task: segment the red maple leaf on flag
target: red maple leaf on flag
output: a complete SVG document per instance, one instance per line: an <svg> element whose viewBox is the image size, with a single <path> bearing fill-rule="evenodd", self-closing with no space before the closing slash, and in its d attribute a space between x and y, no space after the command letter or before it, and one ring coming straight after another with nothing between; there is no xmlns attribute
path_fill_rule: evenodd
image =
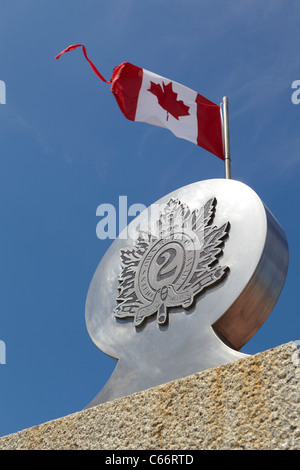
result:
<svg viewBox="0 0 300 470"><path fill-rule="evenodd" d="M162 83L163 87L162 89L161 85L150 81L150 88L147 90L157 97L158 103L163 109L167 111L167 121L170 114L179 121L179 116L184 116L189 115L189 107L181 100L177 100L178 94L174 92L172 86L172 82L166 85L163 81Z"/></svg>

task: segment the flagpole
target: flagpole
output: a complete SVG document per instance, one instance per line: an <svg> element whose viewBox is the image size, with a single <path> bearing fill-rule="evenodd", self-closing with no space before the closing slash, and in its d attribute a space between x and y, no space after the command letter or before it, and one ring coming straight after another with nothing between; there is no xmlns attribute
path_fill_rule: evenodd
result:
<svg viewBox="0 0 300 470"><path fill-rule="evenodd" d="M223 132L224 152L225 174L225 178L227 179L231 179L231 169L230 148L229 127L228 101L228 97L223 97L223 103L222 101L223 109Z"/></svg>

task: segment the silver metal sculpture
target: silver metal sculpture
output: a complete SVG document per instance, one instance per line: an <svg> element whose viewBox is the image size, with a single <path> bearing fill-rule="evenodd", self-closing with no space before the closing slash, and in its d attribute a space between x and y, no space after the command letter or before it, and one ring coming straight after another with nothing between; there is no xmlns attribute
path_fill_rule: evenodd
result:
<svg viewBox="0 0 300 470"><path fill-rule="evenodd" d="M198 182L179 189L161 199L139 215L114 242L103 258L94 275L88 293L86 305L86 323L90 336L100 350L116 359L118 363L109 381L88 406L92 406L244 357L240 350L262 325L274 307L285 281L288 265L288 248L285 234L276 220L252 189L242 183L229 179L216 179Z"/></svg>

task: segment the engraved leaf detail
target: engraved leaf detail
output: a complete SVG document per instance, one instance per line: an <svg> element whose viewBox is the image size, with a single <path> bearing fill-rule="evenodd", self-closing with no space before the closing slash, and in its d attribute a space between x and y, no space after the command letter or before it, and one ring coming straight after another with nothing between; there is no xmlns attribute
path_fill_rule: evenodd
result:
<svg viewBox="0 0 300 470"><path fill-rule="evenodd" d="M202 207L192 210L187 205L171 197L164 207L157 220L157 235L146 232L141 232L133 247L120 250L121 271L119 277L119 293L114 315L118 318L134 317L135 326L139 326L148 317L158 312L158 324L164 324L168 318L167 309L172 307L181 306L186 309L192 304L194 297L223 279L229 270L228 266L220 266L217 259L222 255L224 244L229 232L230 226L229 221L219 227L212 225L216 208L216 198L211 198ZM150 286L148 277L150 271L156 278L156 287ZM176 261L174 257L177 250L185 253L184 257ZM139 292L140 281L144 295ZM157 268L153 260L159 264Z"/></svg>

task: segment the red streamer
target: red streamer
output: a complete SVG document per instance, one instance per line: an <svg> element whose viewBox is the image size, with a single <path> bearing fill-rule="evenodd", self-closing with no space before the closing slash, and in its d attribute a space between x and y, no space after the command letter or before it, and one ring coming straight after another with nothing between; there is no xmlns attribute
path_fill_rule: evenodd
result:
<svg viewBox="0 0 300 470"><path fill-rule="evenodd" d="M84 45L80 44L75 44L77 45L71 45L65 49L55 57L55 59L59 59L64 53L71 51L79 47L82 47L83 53L86 59L89 63L94 72L100 79L106 83L112 83L112 79L109 80L111 81L107 81L100 73L93 63L88 57L86 52L86 48Z"/></svg>

